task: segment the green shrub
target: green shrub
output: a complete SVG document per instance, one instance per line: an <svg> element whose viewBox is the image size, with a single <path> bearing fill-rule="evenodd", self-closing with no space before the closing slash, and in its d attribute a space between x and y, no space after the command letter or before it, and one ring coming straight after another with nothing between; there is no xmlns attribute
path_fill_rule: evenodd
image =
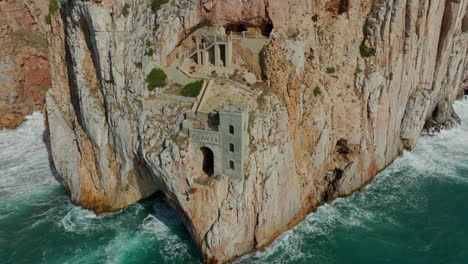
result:
<svg viewBox="0 0 468 264"><path fill-rule="evenodd" d="M151 0L151 8L154 13L155 13L160 9L163 4L165 4L169 2L169 0Z"/></svg>
<svg viewBox="0 0 468 264"><path fill-rule="evenodd" d="M388 79L391 81L392 81L394 77L394 73L392 72L390 72L389 75Z"/></svg>
<svg viewBox="0 0 468 264"><path fill-rule="evenodd" d="M199 94L203 86L203 80L199 80L188 84L184 86L180 93L182 96L191 97L197 97Z"/></svg>
<svg viewBox="0 0 468 264"><path fill-rule="evenodd" d="M326 70L326 72L332 74L330 73L335 73L336 71L337 70L333 67L327 67Z"/></svg>
<svg viewBox="0 0 468 264"><path fill-rule="evenodd" d="M145 81L148 83L148 89L149 91L153 91L156 87L162 87L166 85L166 81L167 77L166 73L161 69L159 68L153 68L153 69L148 75Z"/></svg>
<svg viewBox="0 0 468 264"><path fill-rule="evenodd" d="M51 25L52 16L59 11L60 7L57 1L55 0L51 0L49 4L49 12L46 16L45 19L47 24Z"/></svg>
<svg viewBox="0 0 468 264"><path fill-rule="evenodd" d="M135 65L138 69L142 69L142 62L136 62Z"/></svg>
<svg viewBox="0 0 468 264"><path fill-rule="evenodd" d="M127 17L129 14L130 5L127 3L126 3L123 8L122 11L121 15L122 14L124 17Z"/></svg>
<svg viewBox="0 0 468 264"><path fill-rule="evenodd" d="M316 96L317 96L321 94L321 89L317 86L316 86L313 91L315 97Z"/></svg>
<svg viewBox="0 0 468 264"><path fill-rule="evenodd" d="M369 56L374 56L376 54L376 50L374 48L370 48L363 44L361 45L360 46L360 54L362 58L371 57Z"/></svg>
<svg viewBox="0 0 468 264"><path fill-rule="evenodd" d="M144 55L147 56L151 57L152 55L153 57L154 52L153 48L150 48L146 50Z"/></svg>
<svg viewBox="0 0 468 264"><path fill-rule="evenodd" d="M153 45L151 40L147 39L146 42L146 47L151 47Z"/></svg>

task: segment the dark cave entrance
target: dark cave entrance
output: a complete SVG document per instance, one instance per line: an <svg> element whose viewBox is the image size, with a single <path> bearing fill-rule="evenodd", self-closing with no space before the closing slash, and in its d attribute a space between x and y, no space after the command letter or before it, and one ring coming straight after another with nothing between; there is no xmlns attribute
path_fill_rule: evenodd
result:
<svg viewBox="0 0 468 264"><path fill-rule="evenodd" d="M274 28L272 23L266 23L261 26L261 31L263 36L268 37L269 37Z"/></svg>
<svg viewBox="0 0 468 264"><path fill-rule="evenodd" d="M230 35L232 31L232 33L242 33L243 31L247 31L247 29L243 24L239 23L230 23L225 26L225 31L227 35Z"/></svg>
<svg viewBox="0 0 468 264"><path fill-rule="evenodd" d="M202 167L204 174L205 172L208 176L212 176L214 172L214 155L212 150L207 147L201 147L200 150L203 156L203 163Z"/></svg>

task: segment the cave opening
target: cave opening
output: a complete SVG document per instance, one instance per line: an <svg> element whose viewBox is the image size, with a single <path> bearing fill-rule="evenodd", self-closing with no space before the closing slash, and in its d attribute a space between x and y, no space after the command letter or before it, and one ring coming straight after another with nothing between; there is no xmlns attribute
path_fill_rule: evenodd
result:
<svg viewBox="0 0 468 264"><path fill-rule="evenodd" d="M464 90L464 95L468 95L468 88Z"/></svg>
<svg viewBox="0 0 468 264"><path fill-rule="evenodd" d="M232 33L241 33L248 30L247 29L246 26L241 23L230 23L225 26L225 31L227 35L230 35Z"/></svg>
<svg viewBox="0 0 468 264"><path fill-rule="evenodd" d="M212 176L214 172L214 156L213 152L210 148L206 147L201 147L200 150L202 154L203 158L203 163L202 167L204 174L205 172L208 176Z"/></svg>
<svg viewBox="0 0 468 264"><path fill-rule="evenodd" d="M331 0L331 1L327 3L326 8L327 11L337 15L340 15L344 13L348 12L349 8L349 0Z"/></svg>
<svg viewBox="0 0 468 264"><path fill-rule="evenodd" d="M262 35L266 37L269 37L274 28L272 23L266 23L262 25L261 28Z"/></svg>

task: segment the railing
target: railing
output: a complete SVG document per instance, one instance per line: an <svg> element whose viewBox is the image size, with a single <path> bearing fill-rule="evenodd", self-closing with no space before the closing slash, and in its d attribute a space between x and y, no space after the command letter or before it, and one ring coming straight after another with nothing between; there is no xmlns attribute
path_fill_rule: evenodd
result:
<svg viewBox="0 0 468 264"><path fill-rule="evenodd" d="M269 38L269 36L265 36L262 34L258 32L255 32L243 31L241 32L230 32L230 34L229 36L233 39L243 39L247 38L254 39L265 39Z"/></svg>
<svg viewBox="0 0 468 264"><path fill-rule="evenodd" d="M216 44L222 42L226 43L232 40L231 36L222 37L214 35L212 38L208 38L208 42L204 42L197 45L191 49L185 52L184 53L179 61L178 66L176 67L181 68L183 64L186 59L191 57L201 51L206 51L210 49Z"/></svg>

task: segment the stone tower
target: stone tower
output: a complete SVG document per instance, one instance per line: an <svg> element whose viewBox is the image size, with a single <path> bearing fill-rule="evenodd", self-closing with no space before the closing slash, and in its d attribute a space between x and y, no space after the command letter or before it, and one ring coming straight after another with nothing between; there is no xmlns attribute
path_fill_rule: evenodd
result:
<svg viewBox="0 0 468 264"><path fill-rule="evenodd" d="M221 135L222 153L223 153L222 162L222 168L223 174L227 175L232 178L241 179L243 174L244 160L248 139L248 133L247 129L248 125L248 116L246 108L242 109L233 107L228 107L223 109L219 114L219 131Z"/></svg>

